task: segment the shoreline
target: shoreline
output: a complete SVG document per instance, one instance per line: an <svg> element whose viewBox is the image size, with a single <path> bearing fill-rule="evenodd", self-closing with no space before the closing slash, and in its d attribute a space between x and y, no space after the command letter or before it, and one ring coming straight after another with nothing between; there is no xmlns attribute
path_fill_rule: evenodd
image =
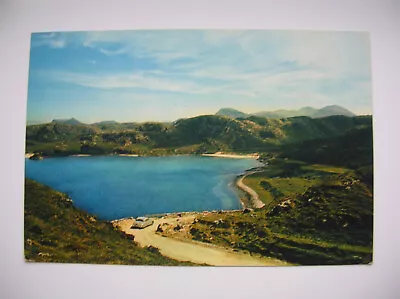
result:
<svg viewBox="0 0 400 299"><path fill-rule="evenodd" d="M232 153L230 154L226 154L219 152L215 153L209 154L208 153L198 154L179 154L157 155L151 155L143 154L145 155L135 154L120 154L116 153L102 154L77 154L63 155L59 155L43 156L43 158L74 157L85 157L106 156L110 156L133 157L166 157L171 156L169 157L180 156L189 156L212 157L220 158L243 159L254 159L258 160L260 157L259 153L241 155L243 154L236 154ZM27 152L25 154L25 158L30 158L36 153Z"/></svg>
<svg viewBox="0 0 400 299"><path fill-rule="evenodd" d="M249 196L250 196L249 202L251 206L250 207L246 207L246 204L242 201L244 200L240 199L241 202L245 209L246 208L261 209L261 208L265 207L265 205L259 198L259 197L258 193L243 182L244 179L248 176L258 172L259 171L253 171L244 174L237 177L235 183L237 187L238 188L244 192Z"/></svg>
<svg viewBox="0 0 400 299"><path fill-rule="evenodd" d="M165 218L177 218L187 216L196 215L200 215L221 214L232 213L243 212L244 209L235 209L231 210L217 210L207 211L209 210L201 211L193 211L173 212L169 212L153 214L145 214L137 217L129 216L111 220L103 220L105 221L113 224L122 221L127 220L131 220L135 219L139 217L144 217L156 219Z"/></svg>
<svg viewBox="0 0 400 299"><path fill-rule="evenodd" d="M208 154L201 154L201 156L210 157L226 158L241 159L259 159L260 157L260 155L256 153L252 154L241 155L239 154L225 154L221 152L216 152L218 153Z"/></svg>

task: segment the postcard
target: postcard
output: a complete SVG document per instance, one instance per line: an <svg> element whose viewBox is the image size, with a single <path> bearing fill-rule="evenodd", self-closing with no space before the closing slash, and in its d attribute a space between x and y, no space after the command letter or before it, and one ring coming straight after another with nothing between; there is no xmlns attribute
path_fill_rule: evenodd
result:
<svg viewBox="0 0 400 299"><path fill-rule="evenodd" d="M26 262L83 263L100 264L192 266L283 266L371 264L373 251L373 156L371 71L369 34L365 32L265 30L131 30L124 31L41 32L31 34L25 156L24 251Z"/></svg>

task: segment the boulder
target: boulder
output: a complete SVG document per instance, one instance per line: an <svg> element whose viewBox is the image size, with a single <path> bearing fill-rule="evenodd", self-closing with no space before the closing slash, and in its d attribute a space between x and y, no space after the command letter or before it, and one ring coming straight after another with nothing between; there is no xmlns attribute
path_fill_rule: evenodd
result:
<svg viewBox="0 0 400 299"><path fill-rule="evenodd" d="M161 226L161 224L158 224L156 231L157 232L163 232L163 230Z"/></svg>
<svg viewBox="0 0 400 299"><path fill-rule="evenodd" d="M43 160L43 156L39 153L35 153L28 159L33 160Z"/></svg>
<svg viewBox="0 0 400 299"><path fill-rule="evenodd" d="M253 210L249 208L245 208L243 211L243 214L252 212Z"/></svg>

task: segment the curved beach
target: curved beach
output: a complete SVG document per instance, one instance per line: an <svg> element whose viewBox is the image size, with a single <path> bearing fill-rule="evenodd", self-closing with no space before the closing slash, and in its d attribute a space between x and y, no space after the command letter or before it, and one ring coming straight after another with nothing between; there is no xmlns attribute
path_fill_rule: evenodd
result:
<svg viewBox="0 0 400 299"><path fill-rule="evenodd" d="M249 204L250 202L250 208L255 208L259 209L264 207L265 205L259 198L258 194L251 188L245 184L244 183L243 181L247 176L255 173L255 171L246 174L237 179L236 183L237 187L249 195L250 199ZM245 205L242 200L241 199L243 205Z"/></svg>
<svg viewBox="0 0 400 299"><path fill-rule="evenodd" d="M202 156L209 157L229 158L238 159L257 159L259 158L259 154L256 153L252 154L241 155L237 154L227 154L220 152L215 152L217 153L209 154L202 154Z"/></svg>

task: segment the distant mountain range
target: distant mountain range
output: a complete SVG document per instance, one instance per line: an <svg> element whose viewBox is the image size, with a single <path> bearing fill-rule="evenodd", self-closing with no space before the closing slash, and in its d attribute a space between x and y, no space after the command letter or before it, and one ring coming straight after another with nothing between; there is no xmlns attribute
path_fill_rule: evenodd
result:
<svg viewBox="0 0 400 299"><path fill-rule="evenodd" d="M286 118L300 116L307 116L313 118L320 118L329 116L340 115L351 117L356 116L355 114L348 110L340 106L336 105L332 105L318 109L311 107L304 107L298 110L284 110L268 111L264 111L253 113L248 114L232 108L223 108L219 110L216 114L217 115L225 116L233 118L246 118L251 116L255 116L269 118L273 119L276 118Z"/></svg>
<svg viewBox="0 0 400 299"><path fill-rule="evenodd" d="M52 123L62 124L75 125L79 125L83 124L83 123L74 118L69 118L71 119L54 119L53 118Z"/></svg>
<svg viewBox="0 0 400 299"><path fill-rule="evenodd" d="M94 123L91 124L93 125L110 125L117 124L119 123L113 120L109 120L111 121L102 121Z"/></svg>
<svg viewBox="0 0 400 299"><path fill-rule="evenodd" d="M270 119L290 118L291 117L305 116L313 118L321 118L325 117L338 115L352 117L357 116L349 110L337 105L332 105L318 109L311 107L304 107L300 109L296 110L286 110L282 109L274 111L264 111L253 113L245 113L241 111L231 108L221 108L215 115L221 116L225 116L230 117L235 119L240 118L247 118L253 116L262 117ZM116 125L120 124L118 122L113 120L101 121L89 124L81 122L73 117L68 119L53 119L51 123L55 124L76 125L93 125L95 126ZM28 125L38 124L44 122L35 122L31 121L33 122L28 122Z"/></svg>
<svg viewBox="0 0 400 299"><path fill-rule="evenodd" d="M74 118L69 118L71 119L54 119L53 118L52 123L58 124L77 125L85 125L85 123L83 123ZM117 124L119 123L113 120L109 120L111 121L102 121L90 124L93 125L97 125L95 126L102 125L108 125Z"/></svg>

